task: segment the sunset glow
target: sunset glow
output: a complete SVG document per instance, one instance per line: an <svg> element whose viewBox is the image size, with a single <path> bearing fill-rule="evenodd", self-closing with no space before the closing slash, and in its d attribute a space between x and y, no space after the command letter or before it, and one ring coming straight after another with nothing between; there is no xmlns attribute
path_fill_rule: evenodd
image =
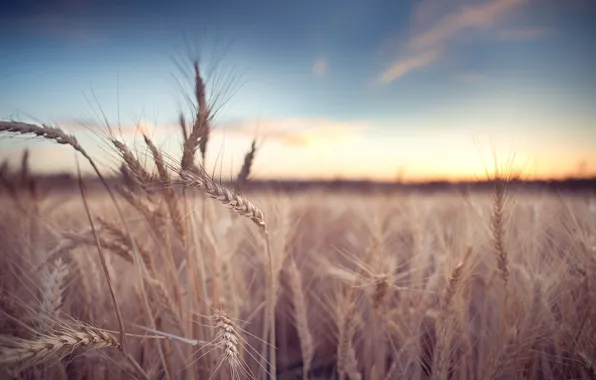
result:
<svg viewBox="0 0 596 380"><path fill-rule="evenodd" d="M175 157L179 152L178 113L188 110L183 91L192 94L189 59L199 57L206 74L210 93L222 106L214 123L207 164L225 177L235 174L254 137L259 147L254 165L254 178L403 180L407 181L481 179L494 165L494 156L516 155L515 165L528 178L555 178L596 175L596 81L591 68L596 66L596 56L591 35L595 35L596 5L589 0L422 0L411 2L306 1L290 5L262 0L250 6L230 0L216 4L181 3L173 7L150 2L55 2L51 5L18 5L4 9L0 18L0 118L55 123L76 134L80 140L109 169L114 161L105 152L107 147L92 130L102 126L103 114L131 142L140 124ZM72 151L48 143L3 138L0 142L0 157L17 164L22 150L31 148L32 168L45 172L74 171Z"/></svg>

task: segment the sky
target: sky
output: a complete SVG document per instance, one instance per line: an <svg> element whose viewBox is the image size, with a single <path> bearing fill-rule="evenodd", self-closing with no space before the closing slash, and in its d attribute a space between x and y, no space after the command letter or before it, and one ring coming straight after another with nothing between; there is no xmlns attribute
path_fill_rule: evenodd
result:
<svg viewBox="0 0 596 380"><path fill-rule="evenodd" d="M140 127L174 157L179 153L180 138L177 123L180 111L191 114L184 94L192 94L192 59L198 58L207 82L208 93L218 110L208 151L207 166L214 167L225 176L234 176L254 137L258 146L253 173L256 178L411 180L482 178L494 162L493 157L515 155L515 166L528 178L550 178L596 174L596 48L596 0L343 0L283 2L273 0L168 2L103 0L0 1L0 118L56 124L77 136L81 142L108 170L116 167L115 155L98 135L104 114L113 127L122 129L122 137L133 145ZM17 162L20 152L29 147L33 169L48 172L74 171L74 153L64 146L0 136L0 157ZM140 154L146 153L141 144L135 144Z"/></svg>

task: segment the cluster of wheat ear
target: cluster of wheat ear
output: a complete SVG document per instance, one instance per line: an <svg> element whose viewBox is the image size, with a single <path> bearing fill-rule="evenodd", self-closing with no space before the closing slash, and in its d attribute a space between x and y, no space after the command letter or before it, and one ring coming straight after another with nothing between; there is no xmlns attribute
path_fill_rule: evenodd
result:
<svg viewBox="0 0 596 380"><path fill-rule="evenodd" d="M103 187L90 187L90 179L79 174L75 191L47 192L28 168L30 153L23 155L20 171L4 162L0 168L0 377L31 379L213 379L296 379L596 379L596 308L592 308L596 280L596 213L590 208L595 194L556 194L515 189L507 165L494 172L492 192L424 194L309 190L303 193L285 193L271 189L258 193L250 191L250 175L257 151L254 141L233 184L216 182L207 169L207 150L215 112L206 95L208 84L195 62L193 115L180 115L182 157L178 159L166 153L144 132L141 147L118 138L108 129L103 136L120 164L109 177L76 138L57 127L0 120L1 135L39 137L72 148L89 163Z"/></svg>

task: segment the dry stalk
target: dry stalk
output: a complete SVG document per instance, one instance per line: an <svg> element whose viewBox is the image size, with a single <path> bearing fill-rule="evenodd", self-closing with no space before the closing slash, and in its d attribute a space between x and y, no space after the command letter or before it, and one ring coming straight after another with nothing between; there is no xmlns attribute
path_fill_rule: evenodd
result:
<svg viewBox="0 0 596 380"><path fill-rule="evenodd" d="M95 225L92 218L88 203L84 185L79 167L79 189L81 194L86 215L92 229L95 240L98 253L111 298L118 321L120 333L120 340L122 343L124 351L125 331L121 311L114 292L113 287L103 251L100 242L98 232L95 228Z"/></svg>

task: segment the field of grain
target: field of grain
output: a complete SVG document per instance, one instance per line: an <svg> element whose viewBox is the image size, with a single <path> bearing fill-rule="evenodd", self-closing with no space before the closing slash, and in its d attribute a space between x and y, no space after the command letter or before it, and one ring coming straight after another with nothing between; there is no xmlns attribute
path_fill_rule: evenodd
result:
<svg viewBox="0 0 596 380"><path fill-rule="evenodd" d="M219 184L203 167L211 119L196 65L196 113L185 131L181 158L165 156L146 135L142 147L133 150L111 134L104 136L121 159L122 184L89 190L83 179L73 192L51 192L38 186L24 159L22 167L1 169L0 227L0 377L23 379L266 379L596 379L596 311L593 307L596 281L596 200L593 195L529 191L510 187L507 167L494 175L491 192L420 194L404 191L390 193L310 191L290 194L277 191L243 192L255 151L254 144L234 185ZM41 137L77 150L81 160L95 163L75 138L58 128L0 120L0 134ZM140 152L151 161L149 166L139 156Z"/></svg>

